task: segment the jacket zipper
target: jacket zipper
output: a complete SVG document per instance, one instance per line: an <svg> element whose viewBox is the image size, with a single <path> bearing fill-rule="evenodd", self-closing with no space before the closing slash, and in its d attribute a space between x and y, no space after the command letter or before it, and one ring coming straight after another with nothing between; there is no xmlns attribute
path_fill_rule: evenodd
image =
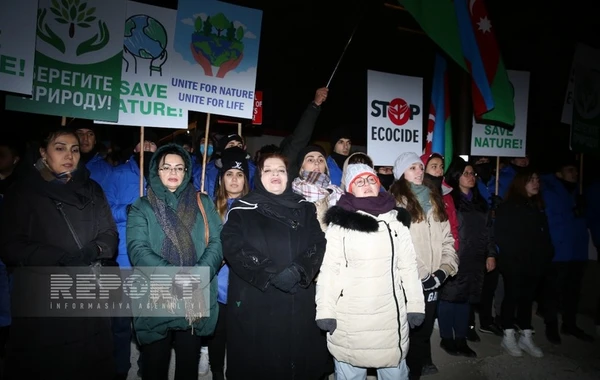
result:
<svg viewBox="0 0 600 380"><path fill-rule="evenodd" d="M386 225L388 232L389 237L392 251L391 262L391 272L393 295L396 307L398 331L399 343L398 341L400 352L400 357L404 356L403 355L402 346L401 321L399 307L399 303L396 290L395 281L395 267L394 269L395 250L394 243L392 235L392 231L387 222L381 221Z"/></svg>
<svg viewBox="0 0 600 380"><path fill-rule="evenodd" d="M69 219L63 209L63 205L62 202L56 202L56 206L59 211L64 219L79 249L80 249L84 248L76 233Z"/></svg>

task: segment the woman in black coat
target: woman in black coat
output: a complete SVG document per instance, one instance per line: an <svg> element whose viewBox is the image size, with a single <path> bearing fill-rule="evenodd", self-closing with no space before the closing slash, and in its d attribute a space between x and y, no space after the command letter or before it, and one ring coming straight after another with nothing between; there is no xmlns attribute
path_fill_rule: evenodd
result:
<svg viewBox="0 0 600 380"><path fill-rule="evenodd" d="M259 379L264 380L294 379L299 380L319 380L333 370L326 344L325 334L316 326L315 289L315 278L323 260L326 240L316 218L315 206L300 196L293 193L288 185L287 159L279 153L261 156L256 173L255 190L232 205L221 235L224 256L230 268L228 299L227 328L228 334L227 359L227 379L232 380Z"/></svg>
<svg viewBox="0 0 600 380"><path fill-rule="evenodd" d="M1 260L15 272L12 299L13 317L7 351L5 375L7 379L59 379L64 380L95 379L102 380L111 379L114 374L112 337L109 319L90 314L99 313L97 309L90 310L79 306L95 300L78 300L74 284L70 290L73 300L68 300L64 293L60 300L51 300L49 288L51 274L74 274L73 270L64 267L79 267L81 273L92 273L89 265L96 260L113 258L116 253L118 238L116 227L108 203L99 185L89 178L89 172L81 162L78 137L72 131L60 130L51 133L42 143L40 150L41 157L33 167L10 188L5 197L2 219ZM59 303L63 308L57 310Z"/></svg>
<svg viewBox="0 0 600 380"><path fill-rule="evenodd" d="M440 301L438 307L438 319L441 338L441 347L451 355L461 355L474 358L476 354L467 344L467 338L473 305L479 303L482 291L485 271L495 270L495 262L496 250L493 238L487 203L479 193L476 184L476 175L473 167L459 157L455 157L452 162L446 174L446 181L453 189L452 194L457 211L458 227L460 244L458 254L460 260L458 274L446 281L440 292Z"/></svg>

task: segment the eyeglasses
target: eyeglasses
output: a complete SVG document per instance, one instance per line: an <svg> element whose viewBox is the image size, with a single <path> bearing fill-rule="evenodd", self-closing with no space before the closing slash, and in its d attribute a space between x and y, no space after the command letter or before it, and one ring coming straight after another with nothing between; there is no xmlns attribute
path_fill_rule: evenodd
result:
<svg viewBox="0 0 600 380"><path fill-rule="evenodd" d="M180 174L181 174L188 170L186 168L181 166L173 167L166 165L158 169L161 171L168 172L168 173L173 172Z"/></svg>
<svg viewBox="0 0 600 380"><path fill-rule="evenodd" d="M462 175L466 177L472 177L470 176L477 177L477 174L474 172L463 172L463 174Z"/></svg>
<svg viewBox="0 0 600 380"><path fill-rule="evenodd" d="M366 185L367 183L370 184L375 184L378 182L377 181L376 177L372 176L368 176L367 178L359 177L352 183L358 187L362 187Z"/></svg>

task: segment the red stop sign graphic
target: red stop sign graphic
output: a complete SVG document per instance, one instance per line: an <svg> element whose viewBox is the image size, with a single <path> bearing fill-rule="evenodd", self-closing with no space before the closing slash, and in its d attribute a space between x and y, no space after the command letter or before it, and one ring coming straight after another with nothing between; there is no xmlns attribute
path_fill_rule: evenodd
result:
<svg viewBox="0 0 600 380"><path fill-rule="evenodd" d="M401 126L407 123L411 115L411 111L410 107L404 99L396 98L389 102L388 109L388 117L391 122L398 126Z"/></svg>

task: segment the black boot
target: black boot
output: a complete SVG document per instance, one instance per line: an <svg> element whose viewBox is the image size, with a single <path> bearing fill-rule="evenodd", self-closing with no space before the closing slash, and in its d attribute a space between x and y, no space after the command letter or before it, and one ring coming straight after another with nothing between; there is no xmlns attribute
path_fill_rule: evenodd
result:
<svg viewBox="0 0 600 380"><path fill-rule="evenodd" d="M571 325L571 326L563 324L561 327L561 333L565 335L570 335L575 337L576 338L586 342L592 342L594 341L594 337L586 333L581 329L575 325Z"/></svg>
<svg viewBox="0 0 600 380"><path fill-rule="evenodd" d="M468 346L467 341L465 338L460 338L456 339L456 348L459 355L467 357L477 357L477 355L475 351L474 351Z"/></svg>
<svg viewBox="0 0 600 380"><path fill-rule="evenodd" d="M442 338L440 343L440 347L447 353L452 356L457 356L461 355L458 352L455 341L454 339L450 339Z"/></svg>
<svg viewBox="0 0 600 380"><path fill-rule="evenodd" d="M212 379L215 380L225 380L224 372L222 371L213 371L212 374Z"/></svg>
<svg viewBox="0 0 600 380"><path fill-rule="evenodd" d="M560 345L562 342L560 335L559 336L558 323L556 322L552 323L550 323L546 324L545 333L547 340L551 343L556 345Z"/></svg>
<svg viewBox="0 0 600 380"><path fill-rule="evenodd" d="M481 340L475 329L475 326L469 326L469 330L468 330L466 339L472 342L480 342Z"/></svg>

